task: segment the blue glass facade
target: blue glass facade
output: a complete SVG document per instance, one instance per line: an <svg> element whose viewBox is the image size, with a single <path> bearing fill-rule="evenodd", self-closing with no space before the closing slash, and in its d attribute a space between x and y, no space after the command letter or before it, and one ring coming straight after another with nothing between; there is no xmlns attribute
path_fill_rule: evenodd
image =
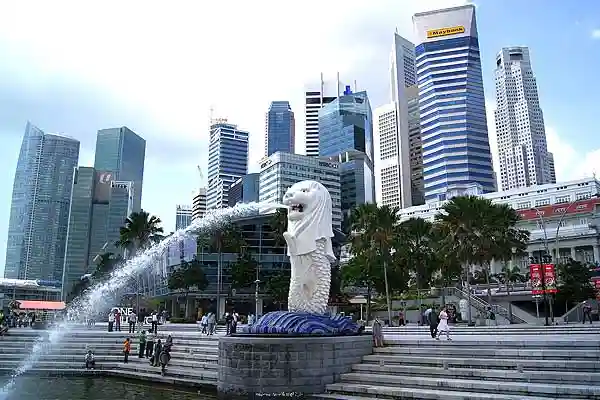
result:
<svg viewBox="0 0 600 400"><path fill-rule="evenodd" d="M96 145L94 168L99 171L104 171L113 172L115 180L122 181L129 181L134 183L134 193L133 210L138 212L141 208L141 204L144 168L146 141L127 127L104 129L98 131Z"/></svg>
<svg viewBox="0 0 600 400"><path fill-rule="evenodd" d="M472 25L470 35L440 39L423 43L416 47L417 74L419 91L419 108L423 155L423 177L426 202L446 200L448 191L463 190L478 186L484 193L496 191L488 134L479 46L474 20L465 26Z"/></svg>
<svg viewBox="0 0 600 400"><path fill-rule="evenodd" d="M248 141L249 133L240 129L235 125L222 121L211 125L209 148L208 173L207 209L211 209L228 207L229 203L229 188L239 178L247 174L248 164Z"/></svg>
<svg viewBox="0 0 600 400"><path fill-rule="evenodd" d="M266 129L266 157L278 151L293 153L295 152L295 119L294 114L288 101L273 101L270 106L267 116Z"/></svg>
<svg viewBox="0 0 600 400"><path fill-rule="evenodd" d="M328 104L319 111L319 156L340 162L341 188L342 197L341 201L342 213L347 213L355 206L359 204L375 202L375 186L373 162L374 151L373 142L372 113L368 97L365 91L353 93L347 88L345 94Z"/></svg>
<svg viewBox="0 0 600 400"><path fill-rule="evenodd" d="M22 279L43 279L61 281L65 251L73 176L78 161L80 144L77 140L60 135L47 134L28 122L25 131L17 165L14 182L8 232L5 271L5 278Z"/></svg>
<svg viewBox="0 0 600 400"><path fill-rule="evenodd" d="M259 202L259 181L260 173L253 173L252 174L248 174L238 179L235 183L230 186L229 193L229 208L239 203Z"/></svg>

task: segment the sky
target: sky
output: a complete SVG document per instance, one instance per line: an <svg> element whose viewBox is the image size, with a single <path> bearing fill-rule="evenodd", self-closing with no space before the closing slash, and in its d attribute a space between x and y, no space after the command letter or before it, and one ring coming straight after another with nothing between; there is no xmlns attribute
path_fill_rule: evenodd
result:
<svg viewBox="0 0 600 400"><path fill-rule="evenodd" d="M126 125L147 140L142 207L162 219L166 232L174 230L176 204L190 204L193 191L207 182L198 175L197 164L207 171L208 127L210 116L224 117L250 132L250 172L256 172L263 150L265 114L272 100L289 100L297 117L297 152L304 153L303 86L319 79L320 72L332 80L338 71L343 82L357 82L358 89L367 91L373 108L389 102L389 58L394 31L413 40L412 14L418 12L464 4L467 0L412 0L280 1L270 0L176 1L168 2L130 0L126 2L109 0L100 2L25 0L0 5L0 170L6 171L0 175L0 274L3 268L14 173L25 125L28 120L45 131L67 134L81 140L80 166L93 166L96 130ZM495 157L494 103L494 80L495 54L504 46L529 45L545 118L549 150L554 153L558 181L587 177L600 170L600 132L597 121L600 101L600 68L600 2L593 0L476 0L478 30L481 49L490 140Z"/></svg>

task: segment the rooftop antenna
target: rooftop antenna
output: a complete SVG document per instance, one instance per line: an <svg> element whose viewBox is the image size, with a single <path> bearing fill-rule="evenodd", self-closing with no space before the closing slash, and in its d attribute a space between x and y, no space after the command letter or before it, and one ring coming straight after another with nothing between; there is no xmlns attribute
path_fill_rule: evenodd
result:
<svg viewBox="0 0 600 400"><path fill-rule="evenodd" d="M214 105L211 105L209 111L210 124L212 125L214 121Z"/></svg>
<svg viewBox="0 0 600 400"><path fill-rule="evenodd" d="M395 33L398 34L398 29L396 26L395 31Z"/></svg>
<svg viewBox="0 0 600 400"><path fill-rule="evenodd" d="M358 92L357 85L357 81L355 78L354 83L354 89L355 93Z"/></svg>

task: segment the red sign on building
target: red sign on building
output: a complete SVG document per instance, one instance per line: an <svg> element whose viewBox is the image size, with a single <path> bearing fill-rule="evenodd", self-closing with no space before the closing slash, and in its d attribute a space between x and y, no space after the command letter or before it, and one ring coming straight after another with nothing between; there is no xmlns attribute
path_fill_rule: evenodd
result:
<svg viewBox="0 0 600 400"><path fill-rule="evenodd" d="M554 264L530 264L530 277L532 288L532 295L539 295L544 294L544 285L546 289L545 293L557 293L556 278L555 269Z"/></svg>
<svg viewBox="0 0 600 400"><path fill-rule="evenodd" d="M521 219L527 220L536 219L540 215L544 218L549 218L555 216L560 216L564 214L573 214L593 211L595 205L600 203L600 199L592 199L582 200L571 205L567 204L559 204L550 206L540 207L536 209L518 210Z"/></svg>
<svg viewBox="0 0 600 400"><path fill-rule="evenodd" d="M543 294L543 289L541 273L541 265L537 264L530 264L530 278L532 289L532 295L538 295Z"/></svg>

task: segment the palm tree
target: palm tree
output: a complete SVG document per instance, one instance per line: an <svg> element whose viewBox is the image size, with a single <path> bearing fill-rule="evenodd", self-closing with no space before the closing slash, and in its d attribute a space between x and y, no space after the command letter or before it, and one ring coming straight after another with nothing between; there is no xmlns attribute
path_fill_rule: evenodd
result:
<svg viewBox="0 0 600 400"><path fill-rule="evenodd" d="M404 263L407 268L414 273L417 289L417 295L421 303L420 289L430 281L435 268L433 248L435 235L434 228L432 223L421 218L411 218L400 223L400 240L403 256Z"/></svg>
<svg viewBox="0 0 600 400"><path fill-rule="evenodd" d="M215 251L217 254L217 314L220 310L221 294L223 277L223 253L228 252L240 252L246 245L240 228L237 225L229 224L214 232L210 242L210 249Z"/></svg>
<svg viewBox="0 0 600 400"><path fill-rule="evenodd" d="M116 242L116 246L126 251L126 258L134 257L138 251L146 249L149 246L159 241L163 238L163 228L160 226L161 222L160 218L150 215L147 211L133 212L125 221L125 225L120 228L120 239ZM140 304L139 297L140 283L138 276L136 291L136 307L138 316Z"/></svg>

